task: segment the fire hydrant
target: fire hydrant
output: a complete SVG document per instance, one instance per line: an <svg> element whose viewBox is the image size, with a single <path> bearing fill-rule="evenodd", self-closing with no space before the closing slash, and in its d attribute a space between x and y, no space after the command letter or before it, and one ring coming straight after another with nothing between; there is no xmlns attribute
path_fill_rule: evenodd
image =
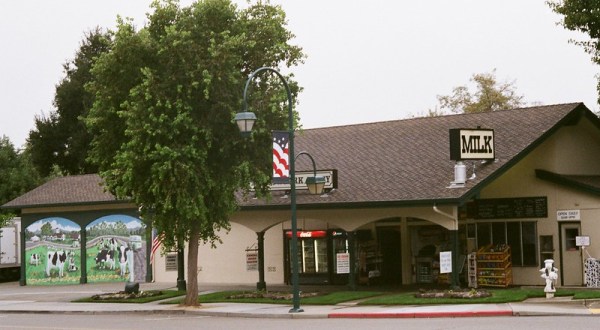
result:
<svg viewBox="0 0 600 330"><path fill-rule="evenodd" d="M558 277L558 269L554 267L554 259L547 259L543 262L545 263L545 267L539 270L542 274L541 277L545 279L546 283L544 290L546 294L546 298L553 298L556 291L556 284Z"/></svg>

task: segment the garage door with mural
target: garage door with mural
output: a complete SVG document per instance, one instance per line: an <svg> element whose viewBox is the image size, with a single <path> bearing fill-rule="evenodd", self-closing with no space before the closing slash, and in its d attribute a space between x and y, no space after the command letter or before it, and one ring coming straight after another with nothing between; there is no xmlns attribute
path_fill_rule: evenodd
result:
<svg viewBox="0 0 600 330"><path fill-rule="evenodd" d="M25 230L25 255L26 271L25 276L28 284L34 285L76 284L80 282L81 273L80 268L80 238L80 226L68 219L57 217L51 217L36 221L30 225Z"/></svg>
<svg viewBox="0 0 600 330"><path fill-rule="evenodd" d="M146 269L146 227L139 219L125 215L111 215L99 218L86 226L86 259L87 281L91 283L96 282L119 282L123 281L140 282L145 281Z"/></svg>

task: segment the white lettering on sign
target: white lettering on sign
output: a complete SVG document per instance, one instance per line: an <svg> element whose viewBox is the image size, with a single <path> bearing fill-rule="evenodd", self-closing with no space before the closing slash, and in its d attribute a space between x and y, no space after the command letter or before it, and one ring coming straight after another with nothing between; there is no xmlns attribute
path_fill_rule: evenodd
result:
<svg viewBox="0 0 600 330"><path fill-rule="evenodd" d="M561 210L557 211L557 220L559 221L572 220L581 220L580 215L580 210Z"/></svg>
<svg viewBox="0 0 600 330"><path fill-rule="evenodd" d="M495 159L494 131L491 129L450 129L450 154L452 160L491 160Z"/></svg>

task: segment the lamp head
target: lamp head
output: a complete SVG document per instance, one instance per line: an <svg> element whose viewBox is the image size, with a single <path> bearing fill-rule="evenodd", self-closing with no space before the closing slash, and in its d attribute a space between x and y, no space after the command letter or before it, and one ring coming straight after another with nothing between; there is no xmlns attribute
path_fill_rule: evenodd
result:
<svg viewBox="0 0 600 330"><path fill-rule="evenodd" d="M306 184L310 193L310 194L317 195L321 195L323 192L326 181L324 176L314 176L312 177L307 177L306 180Z"/></svg>
<svg viewBox="0 0 600 330"><path fill-rule="evenodd" d="M253 112L243 111L245 112L241 112L237 113L234 119L236 122L240 131L243 136L249 136L253 127L254 124L257 118L255 114Z"/></svg>

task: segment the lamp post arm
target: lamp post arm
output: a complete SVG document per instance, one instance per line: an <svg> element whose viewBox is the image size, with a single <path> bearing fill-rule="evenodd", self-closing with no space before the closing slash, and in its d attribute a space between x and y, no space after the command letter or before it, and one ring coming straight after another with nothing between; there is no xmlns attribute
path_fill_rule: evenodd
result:
<svg viewBox="0 0 600 330"><path fill-rule="evenodd" d="M301 155L305 155L309 157L312 163L314 177L316 177L317 173L316 168L316 164L314 159L309 153L305 151L302 151L298 153L298 155L294 158L296 159Z"/></svg>
<svg viewBox="0 0 600 330"><path fill-rule="evenodd" d="M288 103L288 112L292 117L292 100L291 91L289 86L284 76L280 72L273 68L269 67L260 67L251 73L249 77L246 82L243 93L243 110L247 112L247 93L249 86L251 82L258 73L265 71L269 71L275 73L280 79L284 85L287 93ZM293 127L293 121L290 121L290 127Z"/></svg>

